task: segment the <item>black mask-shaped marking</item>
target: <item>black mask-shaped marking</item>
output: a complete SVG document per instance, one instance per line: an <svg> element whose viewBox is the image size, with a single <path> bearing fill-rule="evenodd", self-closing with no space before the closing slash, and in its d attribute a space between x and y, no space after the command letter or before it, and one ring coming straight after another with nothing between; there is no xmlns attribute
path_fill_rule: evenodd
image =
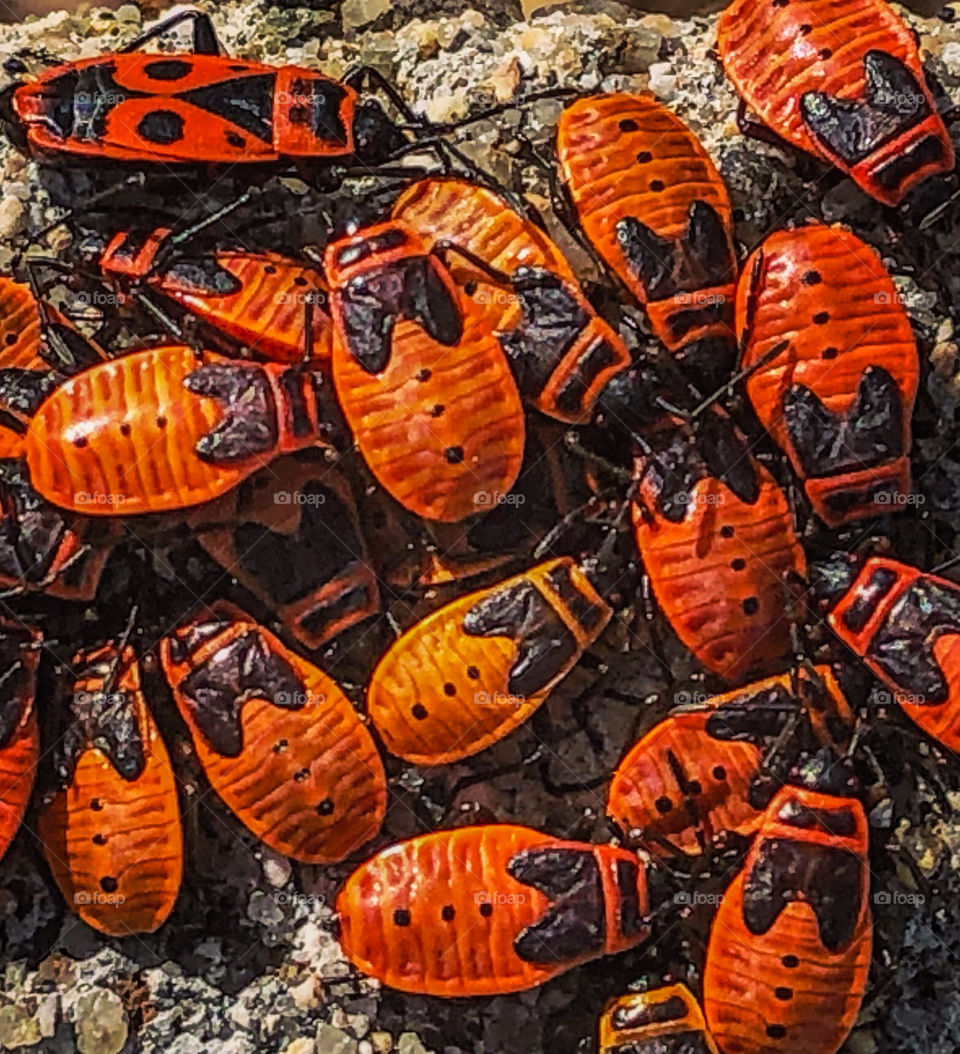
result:
<svg viewBox="0 0 960 1054"><path fill-rule="evenodd" d="M711 1054L711 1050L702 1032L686 1031L664 1036L648 1038L611 1047L610 1054Z"/></svg>
<svg viewBox="0 0 960 1054"><path fill-rule="evenodd" d="M801 894L816 916L820 941L829 952L837 952L852 940L865 891L865 869L858 857L843 849L779 839L774 839L761 844L756 862L746 878L743 895L743 919L748 931L757 936L768 932L783 910Z"/></svg>
<svg viewBox="0 0 960 1054"><path fill-rule="evenodd" d="M62 515L55 507L44 500L31 485L24 464L18 460L0 460L0 505L4 513L0 521L0 575L16 582L39 583L45 579L66 533L66 525Z"/></svg>
<svg viewBox="0 0 960 1054"><path fill-rule="evenodd" d="M720 216L712 205L698 199L690 204L686 231L681 239L670 241L659 236L649 227L634 217L626 217L617 223L618 240L631 269L644 286L649 301L662 300L679 293L690 292L727 283L733 280L735 261L728 232ZM730 305L716 304L711 307L725 309L729 315ZM712 318L717 312L713 310L706 313ZM701 323L689 323L687 330Z"/></svg>
<svg viewBox="0 0 960 1054"><path fill-rule="evenodd" d="M242 290L243 284L237 277L221 266L212 254L194 259L188 258L179 259L164 270L163 275L165 291L173 291L202 296L219 297L231 296Z"/></svg>
<svg viewBox="0 0 960 1054"><path fill-rule="evenodd" d="M30 634L25 629L5 624L0 630L0 711L0 750L7 746L18 725L24 705L32 699L35 689L35 675L24 663L24 649L31 644Z"/></svg>
<svg viewBox="0 0 960 1054"><path fill-rule="evenodd" d="M465 615L462 624L464 632L475 637L503 636L514 640L518 646L516 659L509 673L507 688L511 694L525 697L537 693L562 673L579 653L576 638L535 586L527 580L493 591L476 603Z"/></svg>
<svg viewBox="0 0 960 1054"><path fill-rule="evenodd" d="M901 691L915 697L917 702L926 705L946 703L949 697L947 680L934 655L934 644L945 634L960 634L960 591L942 585L926 577L920 577L893 605L884 623L871 640L866 657L875 662Z"/></svg>
<svg viewBox="0 0 960 1054"><path fill-rule="evenodd" d="M747 504L754 504L760 496L760 482L754 462L744 442L727 418L709 414L700 423L694 436L687 431L678 429L670 434L665 447L647 459L647 471L657 490L657 505L662 515L671 522L683 522L690 508L690 498L696 484L702 479L716 478L726 485L739 500Z"/></svg>
<svg viewBox="0 0 960 1054"><path fill-rule="evenodd" d="M190 104L213 114L241 128L267 145L271 145L273 137L273 107L276 76L270 73L231 78L216 84L202 86L179 93L176 97Z"/></svg>
<svg viewBox="0 0 960 1054"><path fill-rule="evenodd" d="M348 93L344 86L332 80L314 79L306 80L296 79L291 82L290 93L294 100L288 109L288 118L292 124L305 124L313 136L340 147L347 147L349 140L349 131L344 123L341 106Z"/></svg>
<svg viewBox="0 0 960 1054"><path fill-rule="evenodd" d="M14 368L0 369L0 406L10 411L31 417L38 407L57 386L61 378L54 372Z"/></svg>
<svg viewBox="0 0 960 1054"><path fill-rule="evenodd" d="M200 438L195 445L196 454L211 463L241 461L253 456L273 451L278 441L277 409L273 393L265 373L258 368L212 364L198 367L184 379L183 386L193 394L217 399L224 407L224 418L214 430Z"/></svg>
<svg viewBox="0 0 960 1054"><path fill-rule="evenodd" d="M845 415L832 414L813 391L802 385L794 385L784 394L783 403L786 428L805 475L814 479L881 465L903 455L903 410L901 393L890 373L879 367L868 367L859 380L856 401Z"/></svg>
<svg viewBox="0 0 960 1054"><path fill-rule="evenodd" d="M515 879L538 890L554 903L539 921L523 930L514 941L514 950L523 961L539 964L549 964L568 961L586 954L603 951L606 939L605 911L601 874L593 851L564 848L525 849L512 857L507 866L508 873Z"/></svg>
<svg viewBox="0 0 960 1054"><path fill-rule="evenodd" d="M556 368L589 321L588 315L560 278L542 269L520 269L515 274L514 291L519 298L522 315L520 322L512 331L500 337L500 342L512 364L521 394L530 399L540 396Z"/></svg>
<svg viewBox="0 0 960 1054"><path fill-rule="evenodd" d="M429 257L415 256L406 258L351 280L339 294L348 349L358 363L371 374L380 374L386 367L390 358L393 330L398 319L413 320L435 341L447 347L456 346L463 334L463 324L458 305Z"/></svg>
<svg viewBox="0 0 960 1054"><path fill-rule="evenodd" d="M800 106L802 116L812 136L831 155L838 158L848 166L853 166L893 138L919 123L931 114L929 103L920 84L908 68L896 58L882 51L872 50L864 56L864 70L866 82L865 101L846 101L824 92L807 92L801 97Z"/></svg>
<svg viewBox="0 0 960 1054"><path fill-rule="evenodd" d="M102 681L113 673L110 659L96 662L82 674L81 678L89 677L101 683L101 690L89 691L79 684L70 701L70 722L55 752L55 769L64 786L71 782L78 760L87 749L96 748L107 757L118 774L128 782L136 780L143 771L146 761L143 738L132 696L114 685Z"/></svg>
<svg viewBox="0 0 960 1054"><path fill-rule="evenodd" d="M258 582L274 604L285 605L300 601L345 572L362 556L363 548L347 506L335 492L318 481L312 481L302 486L299 492L304 501L299 507L300 518L297 533L292 535L267 530L259 523L243 523L234 530L235 548L239 563L245 573Z"/></svg>
<svg viewBox="0 0 960 1054"><path fill-rule="evenodd" d="M243 749L240 715L244 702L256 696L284 709L301 709L305 702L303 683L288 662L269 647L259 633L250 631L219 650L201 665L197 666L181 683L180 691L192 704L197 725L216 751L227 757L237 757Z"/></svg>

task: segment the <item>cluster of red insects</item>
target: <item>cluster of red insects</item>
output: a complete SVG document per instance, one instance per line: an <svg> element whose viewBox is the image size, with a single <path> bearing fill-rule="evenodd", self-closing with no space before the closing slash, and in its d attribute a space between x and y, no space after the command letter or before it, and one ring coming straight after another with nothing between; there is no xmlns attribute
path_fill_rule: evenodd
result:
<svg viewBox="0 0 960 1054"><path fill-rule="evenodd" d="M623 997L601 1019L602 1050L835 1053L851 1028L864 993L871 952L867 820L850 771L855 720L833 666L801 664L789 674L794 613L812 579L829 625L929 736L958 750L960 587L891 559L839 556L809 569L795 526L795 507L716 399L735 367L754 413L791 464L806 508L829 528L901 508L910 492L911 417L920 371L911 327L878 254L846 229L813 224L770 234L738 269L729 196L707 153L680 120L650 94L582 97L564 108L557 131L558 175L568 219L639 304L667 353L644 362L596 311L564 256L539 226L490 186L445 175L410 184L381 222L332 238L321 260L222 249L201 258L186 256L174 231L119 232L95 253L100 278L166 316L193 319L209 339L107 354L32 288L6 279L0 289L3 576L7 589L83 601L94 596L121 518L184 514L205 548L269 606L299 645L312 650L377 611L378 598L349 488L328 465L353 447L388 499L421 520L442 526L484 516L518 481L529 420L537 415L602 436L601 449L627 451L632 539L660 611L705 669L731 683L770 675L667 717L630 750L611 779L607 809L622 831L624 847L564 841L522 826L488 825L433 832L386 848L353 872L336 902L343 950L361 970L400 990L448 996L515 992L650 936L648 873L666 855L698 856L728 834L753 840L713 922L703 979L703 1011L683 985ZM67 63L8 93L10 126L39 158L149 165L266 165L330 187L355 171L380 171L429 139L395 127L356 77L337 82L309 69L260 65L224 56L206 16L179 13L121 52ZM388 785L373 735L335 681L240 609L220 601L166 633L150 661L162 670L213 790L271 848L305 862L339 862L379 832ZM603 632L626 588L611 544L556 557L439 607L392 643L369 678L366 715L388 752L420 766L450 763L480 752L528 719ZM838 167L887 207L954 165L952 147L909 31L881 0L736 0L720 19L719 55L764 130ZM58 886L90 924L110 934L154 930L169 916L180 886L183 848L175 778L140 681L144 659L126 637L77 654L69 727L59 746L59 787L43 801L39 829ZM235 527L280 493L320 494L355 552L305 587L264 584ZM4 622L0 750L0 835L5 849L24 815L39 753L34 694L40 650L37 630ZM182 18L193 20L193 53L148 53L142 47ZM461 580L495 565L438 560L424 578ZM585 449L593 482L619 467Z"/></svg>

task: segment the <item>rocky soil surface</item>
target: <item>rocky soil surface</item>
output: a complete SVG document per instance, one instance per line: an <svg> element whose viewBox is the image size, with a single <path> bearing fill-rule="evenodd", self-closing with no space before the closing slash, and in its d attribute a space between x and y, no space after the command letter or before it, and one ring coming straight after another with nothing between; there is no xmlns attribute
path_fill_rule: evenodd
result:
<svg viewBox="0 0 960 1054"><path fill-rule="evenodd" d="M0 1048L59 1054L206 1054L425 1054L561 1054L592 1049L595 1021L607 998L667 974L696 977L707 915L661 935L653 949L594 964L519 996L454 1003L392 994L351 972L332 935L330 902L347 869L295 866L255 845L198 778L182 733L173 733L184 774L189 876L172 919L154 936L113 941L97 934L66 911L50 880L30 818L0 868ZM891 526L896 550L926 566L952 549L960 511L960 461L954 415L960 402L960 357L954 326L960 286L960 210L949 211L934 228L923 233L808 161L740 136L735 125L736 98L714 55L715 15L694 4L486 0L319 0L315 3L207 2L226 46L237 56L315 66L335 76L358 64L371 64L394 82L415 109L438 121L454 120L475 107L558 85L587 91L652 88L699 134L729 184L737 208L738 238L748 248L774 227L809 216L847 223L883 253L910 314L929 371L917 418L918 487L924 502ZM392 804L380 844L459 818L514 820L579 838L609 838L603 815L604 779L629 743L684 691L690 664L673 648L670 683L636 640L628 612L599 647L591 668L579 669L531 725L469 763L427 772L392 763ZM960 929L956 921L960 826L929 789L909 781L874 810L877 951L868 1004L845 1049L848 1054L952 1054L960 1048ZM160 13L154 5L124 4L112 11L82 7L0 26L0 62L18 55L34 69L55 56L73 58L115 48ZM546 168L558 103L548 101L459 132L455 140L467 155L550 214ZM17 239L90 190L82 174L44 176L0 140L0 267L9 268ZM267 185L258 208L285 201L280 228L293 240L322 242L330 221L373 210L364 187L319 206L298 180ZM903 12L919 34L922 53L950 96L960 100L960 7L959 2L930 17ZM558 226L555 231L587 278L596 277L590 261ZM343 652L375 647L360 637L334 651L330 661L350 665ZM923 745L924 760L952 787L951 770ZM43 248L56 250L68 235L59 228ZM140 197L115 201L120 214Z"/></svg>

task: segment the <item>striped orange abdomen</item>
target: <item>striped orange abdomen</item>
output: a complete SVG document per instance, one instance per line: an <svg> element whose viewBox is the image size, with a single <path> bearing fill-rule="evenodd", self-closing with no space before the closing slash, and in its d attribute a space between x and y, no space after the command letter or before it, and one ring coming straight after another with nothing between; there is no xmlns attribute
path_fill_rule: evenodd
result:
<svg viewBox="0 0 960 1054"><path fill-rule="evenodd" d="M719 17L718 48L726 72L748 106L781 138L848 173L863 189L884 204L897 205L911 188L933 174L951 171L954 163L953 147L930 90L911 30L884 0L807 0L803 3L757 4L750 0L734 0Z"/></svg>
<svg viewBox="0 0 960 1054"><path fill-rule="evenodd" d="M705 149L684 123L650 93L598 95L576 101L561 114L557 136L560 172L582 229L605 262L645 307L656 336L696 373L695 380L721 381L733 364L735 345L732 322L736 260L733 242L732 208L725 185Z"/></svg>
<svg viewBox="0 0 960 1054"><path fill-rule="evenodd" d="M52 503L90 515L130 515L183 508L216 498L280 454L315 444L321 429L311 377L274 364L258 365L206 353L200 356L185 345L153 348L100 364L67 380L43 402L30 423L25 446L33 486Z"/></svg>
<svg viewBox="0 0 960 1054"><path fill-rule="evenodd" d="M343 950L360 970L401 991L446 996L492 995L523 990L538 985L582 962L625 949L645 940L649 932L643 921L648 909L645 871L632 853L610 847L562 841L530 829L511 825L490 825L438 831L388 847L354 871L336 899Z"/></svg>
<svg viewBox="0 0 960 1054"><path fill-rule="evenodd" d="M679 638L707 668L728 680L737 680L753 671L764 672L791 653L790 625L798 584L805 577L806 561L795 531L789 501L766 468L754 459L740 436L720 454L730 458L726 481L713 475L698 447L714 459L726 438L706 429L695 442L681 431L674 432L667 448L637 462L641 481L632 513L636 543L658 604Z"/></svg>
<svg viewBox="0 0 960 1054"><path fill-rule="evenodd" d="M39 754L39 734L35 707L36 673L39 657L40 633L3 620L0 624L0 661L5 672L0 699L0 859L5 854L23 819L34 783Z"/></svg>
<svg viewBox="0 0 960 1054"><path fill-rule="evenodd" d="M175 262L150 277L150 286L173 300L185 309L229 336L258 356L278 362L297 364L308 360L321 365L329 362L331 351L331 324L327 309L328 291L323 278L314 268L276 253L255 253L221 250L211 256Z"/></svg>
<svg viewBox="0 0 960 1054"><path fill-rule="evenodd" d="M707 1030L702 1010L685 984L677 984L621 996L607 1005L599 1023L599 1054L720 1054Z"/></svg>
<svg viewBox="0 0 960 1054"><path fill-rule="evenodd" d="M196 753L214 790L247 828L275 851L313 864L340 861L373 837L381 827L386 805L386 782L383 767L372 738L342 690L326 673L289 650L274 636L234 606L219 601L209 613L181 625L161 643L161 661L179 709L192 734Z"/></svg>
<svg viewBox="0 0 960 1054"><path fill-rule="evenodd" d="M704 975L704 1008L710 1029L723 1054L835 1054L853 1026L863 998L871 957L872 927L869 903L868 832L864 810L858 801L787 786L771 801L742 871L723 897L710 933Z"/></svg>
<svg viewBox="0 0 960 1054"><path fill-rule="evenodd" d="M450 763L475 753L496 742L528 719L605 627L612 611L572 560L567 558L545 562L522 574L452 601L416 624L392 645L375 669L367 693L368 712L386 746L392 753L418 764Z"/></svg>
<svg viewBox="0 0 960 1054"><path fill-rule="evenodd" d="M39 820L39 832L49 866L68 907L94 928L111 935L152 932L166 920L176 901L182 877L183 845L176 782L170 760L141 690L139 668L133 648L126 646L121 656L114 644L76 655L74 665L81 669L69 705L70 724L59 746L58 773L62 786L45 798Z"/></svg>
<svg viewBox="0 0 960 1054"><path fill-rule="evenodd" d="M760 419L789 457L816 512L829 526L905 508L911 487L910 469L911 417L918 384L919 362L910 323L896 290L876 252L845 228L813 224L769 236L748 260L737 292L737 326L746 337L741 365L758 369L746 380L747 393Z"/></svg>

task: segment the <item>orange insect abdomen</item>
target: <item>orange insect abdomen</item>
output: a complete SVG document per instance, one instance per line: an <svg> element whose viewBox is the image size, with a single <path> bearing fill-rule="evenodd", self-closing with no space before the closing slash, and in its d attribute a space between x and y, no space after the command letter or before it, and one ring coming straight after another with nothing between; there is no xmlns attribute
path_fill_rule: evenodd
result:
<svg viewBox="0 0 960 1054"><path fill-rule="evenodd" d="M309 266L275 253L253 253L221 250L212 255L209 266L216 269L214 282L199 261L190 259L163 269L151 277L149 285L263 358L291 364L304 362L311 350L310 361L321 364L330 362L332 336L330 319L327 310L328 291L322 276ZM308 316L312 320L309 347L306 338Z"/></svg>
<svg viewBox="0 0 960 1054"><path fill-rule="evenodd" d="M416 230L428 248L440 247L454 280L475 303L484 309L490 328L501 338L508 352L522 396L540 411L565 422L577 422L589 416L604 385L630 365L630 354L619 335L594 310L562 252L539 227L513 210L507 201L488 189L458 179L438 178L417 181L398 199L392 214ZM499 285L455 251L464 249L494 269L518 280L518 286ZM549 341L538 329L538 321L549 313ZM537 282L555 279L560 289L537 288Z"/></svg>
<svg viewBox="0 0 960 1054"><path fill-rule="evenodd" d="M478 752L507 735L534 712L604 628L612 611L572 560L565 558L546 562L505 581L454 600L417 623L392 645L375 669L367 692L368 712L388 750L416 764L449 763Z"/></svg>
<svg viewBox="0 0 960 1054"><path fill-rule="evenodd" d="M114 936L154 931L165 921L174 906L182 879L183 845L176 782L170 759L143 696L135 652L126 646L120 659L113 644L75 656L74 664L85 669L74 685L71 713L73 720L63 740L68 775L66 784L46 798L39 818L39 831L49 866L67 905L92 927ZM93 744L105 740L116 744L113 754ZM114 678L109 676L118 661Z"/></svg>
<svg viewBox="0 0 960 1054"><path fill-rule="evenodd" d="M668 469L663 477L657 473L657 457L637 461L641 481L632 514L637 547L658 603L679 638L707 668L729 680L738 680L754 670L762 672L784 659L791 651L790 621L797 583L805 578L806 559L794 529L792 511L783 492L768 471L743 447L734 455L738 492L704 470L688 467L697 474L690 477ZM692 450L674 452L674 457L698 457Z"/></svg>
<svg viewBox="0 0 960 1054"><path fill-rule="evenodd" d="M30 287L4 276L0 278L0 364L4 368L35 369L48 369L40 355L42 344L42 326L38 304Z"/></svg>
<svg viewBox="0 0 960 1054"><path fill-rule="evenodd" d="M0 859L5 854L20 826L30 798L39 758L39 733L35 710L36 672L38 666L40 633L3 620L0 624L0 659L7 674L4 679L0 699Z"/></svg>
<svg viewBox="0 0 960 1054"><path fill-rule="evenodd" d="M27 461L34 486L49 502L90 515L130 515L171 510L215 499L277 455L317 443L319 426L304 402L296 408L303 413L303 423L297 421L288 390L282 388L285 367L238 362L205 352L201 358L188 346L156 347L95 366L67 380L42 403L30 424L26 442Z"/></svg>
<svg viewBox="0 0 960 1054"><path fill-rule="evenodd" d="M534 987L583 962L633 946L645 939L649 932L642 920L648 909L645 872L631 853L611 847L561 841L527 828L510 825L489 825L434 832L388 847L362 865L347 880L336 901L344 951L360 970L401 991L444 996L495 995ZM580 923L579 940L571 939L570 928Z"/></svg>
<svg viewBox="0 0 960 1054"><path fill-rule="evenodd" d="M689 989L684 984L677 984L621 996L607 1005L599 1023L599 1054L720 1054L707 1030L702 1011Z"/></svg>
<svg viewBox="0 0 960 1054"><path fill-rule="evenodd" d="M724 68L740 95L761 120L788 142L847 172L865 191L887 205L897 205L912 187L933 174L951 171L954 161L952 145L931 93L911 30L884 0L808 0L804 4L759 5L750 0L734 0L719 16L718 45ZM874 74L872 87L864 63L870 54L879 54L881 62L898 64L884 78ZM833 143L816 130L817 114L822 114L825 125L836 124ZM863 113L852 112L848 118L843 112L852 103L859 104Z"/></svg>
<svg viewBox="0 0 960 1054"><path fill-rule="evenodd" d="M876 252L845 228L813 224L769 236L747 261L737 293L737 326L746 336L742 366L755 367L781 343L788 346L754 372L746 382L747 393L761 421L789 456L815 511L829 526L904 508L911 488L910 469L911 417L918 384L919 364L912 330L898 294Z"/></svg>
<svg viewBox="0 0 960 1054"><path fill-rule="evenodd" d="M742 870L725 894L710 932L704 976L704 1008L710 1029L723 1054L836 1054L855 1022L864 993L870 963L872 927L869 906L868 832L864 811L858 801L785 786L772 801Z"/></svg>
<svg viewBox="0 0 960 1054"><path fill-rule="evenodd" d="M651 93L600 95L578 100L562 112L557 130L560 171L583 231L610 268L646 308L655 335L696 371L706 369L718 377L731 368L735 346L732 323L736 261L732 233L732 208L725 185L705 149L689 129Z"/></svg>
<svg viewBox="0 0 960 1054"><path fill-rule="evenodd" d="M632 747L611 778L606 811L624 831L635 833L654 853L666 847L696 857L716 839L730 832L745 836L755 832L764 811L751 802L750 789L759 773L764 751L786 724L791 706L798 715L803 707L818 741L832 746L836 729L852 725L852 714L829 665L814 666L815 681L808 670L771 677L734 690L697 701L695 711L670 714ZM793 693L801 690L802 699Z"/></svg>
<svg viewBox="0 0 960 1054"><path fill-rule="evenodd" d="M181 625L161 643L160 658L181 714L190 729L198 757L214 790L248 829L275 851L312 864L339 861L368 841L380 830L386 806L386 782L383 766L371 736L339 686L323 671L286 648L277 638L232 605L220 602L208 614Z"/></svg>

